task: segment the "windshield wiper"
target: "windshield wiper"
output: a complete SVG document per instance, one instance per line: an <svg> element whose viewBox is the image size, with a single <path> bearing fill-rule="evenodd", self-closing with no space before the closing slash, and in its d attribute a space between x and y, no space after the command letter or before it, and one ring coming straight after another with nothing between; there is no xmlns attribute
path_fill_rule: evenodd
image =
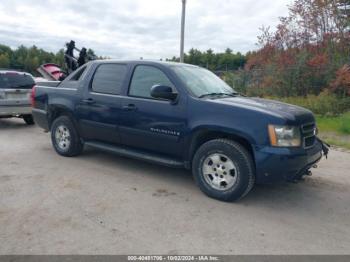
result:
<svg viewBox="0 0 350 262"><path fill-rule="evenodd" d="M208 94L204 94L198 97L201 98L208 96L229 96L234 97L240 95L237 93L206 93Z"/></svg>

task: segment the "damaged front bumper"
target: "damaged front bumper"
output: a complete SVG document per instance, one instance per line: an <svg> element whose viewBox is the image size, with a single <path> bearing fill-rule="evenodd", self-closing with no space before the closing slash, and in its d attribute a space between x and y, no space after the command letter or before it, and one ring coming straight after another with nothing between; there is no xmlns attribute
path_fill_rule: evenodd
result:
<svg viewBox="0 0 350 262"><path fill-rule="evenodd" d="M316 139L315 143L312 147L307 149L303 148L287 148L265 147L260 148L256 146L254 154L256 162L256 182L263 184L285 181L294 181L301 178L303 175L308 174L308 170L314 166L320 161L323 155L327 156L329 146L319 139Z"/></svg>

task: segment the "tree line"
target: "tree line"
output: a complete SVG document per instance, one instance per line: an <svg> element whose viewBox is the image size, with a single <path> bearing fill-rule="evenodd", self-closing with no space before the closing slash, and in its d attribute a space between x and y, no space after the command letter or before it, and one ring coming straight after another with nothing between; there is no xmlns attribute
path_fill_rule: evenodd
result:
<svg viewBox="0 0 350 262"><path fill-rule="evenodd" d="M188 53L184 53L184 62L190 64L196 65L207 68L212 71L228 71L237 70L244 67L246 62L246 55L241 54L240 52L234 53L232 49L228 48L223 52L215 53L211 48L206 51L201 51L195 48L191 48ZM167 60L169 61L174 61L179 62L181 58L175 57Z"/></svg>
<svg viewBox="0 0 350 262"><path fill-rule="evenodd" d="M11 69L20 70L28 72L32 74L36 74L36 69L41 65L45 63L55 63L61 66L65 65L64 64L64 50L62 49L57 52L58 53L48 52L35 46L30 47L26 47L22 45L17 48L13 50L8 46L0 44L0 68L7 69Z"/></svg>
<svg viewBox="0 0 350 262"><path fill-rule="evenodd" d="M64 53L64 49L60 49L57 53L47 51L34 45L30 47L26 47L22 45L17 48L13 50L8 46L0 44L0 69L11 69L23 71L28 72L34 75L38 74L36 70L40 65L47 63L54 63L58 65L63 69L65 69ZM87 54L91 56L95 56L95 52L91 49L87 49Z"/></svg>
<svg viewBox="0 0 350 262"><path fill-rule="evenodd" d="M64 48L55 53L46 51L44 49L36 47L35 45L31 47L26 47L22 45L13 50L8 46L0 44L0 68L13 69L25 71L35 75L36 74L36 69L41 65L47 63L53 63L57 64L63 68L65 67L64 60ZM244 67L246 60L246 56L240 53L234 53L229 47L222 53L216 53L211 49L203 52L197 49L192 48L185 55L185 62L191 64L198 65L209 69L213 71L228 71L237 70ZM174 57L166 61L179 61L180 58ZM94 51L88 48L88 54L96 55ZM103 59L107 57L99 57Z"/></svg>

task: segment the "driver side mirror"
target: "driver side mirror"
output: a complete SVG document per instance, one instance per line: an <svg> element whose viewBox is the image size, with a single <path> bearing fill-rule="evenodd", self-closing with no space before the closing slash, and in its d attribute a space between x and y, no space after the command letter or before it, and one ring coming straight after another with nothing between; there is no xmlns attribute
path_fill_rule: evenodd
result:
<svg viewBox="0 0 350 262"><path fill-rule="evenodd" d="M162 99L174 101L177 97L177 93L174 93L172 88L168 86L157 85L153 85L151 89L151 95L152 97Z"/></svg>

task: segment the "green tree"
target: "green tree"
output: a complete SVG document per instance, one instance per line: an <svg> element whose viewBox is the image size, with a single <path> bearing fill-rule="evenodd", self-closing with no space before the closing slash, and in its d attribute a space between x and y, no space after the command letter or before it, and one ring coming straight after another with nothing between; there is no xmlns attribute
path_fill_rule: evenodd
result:
<svg viewBox="0 0 350 262"><path fill-rule="evenodd" d="M2 53L4 54L0 54L0 68L9 68L10 66L10 59L7 53Z"/></svg>

